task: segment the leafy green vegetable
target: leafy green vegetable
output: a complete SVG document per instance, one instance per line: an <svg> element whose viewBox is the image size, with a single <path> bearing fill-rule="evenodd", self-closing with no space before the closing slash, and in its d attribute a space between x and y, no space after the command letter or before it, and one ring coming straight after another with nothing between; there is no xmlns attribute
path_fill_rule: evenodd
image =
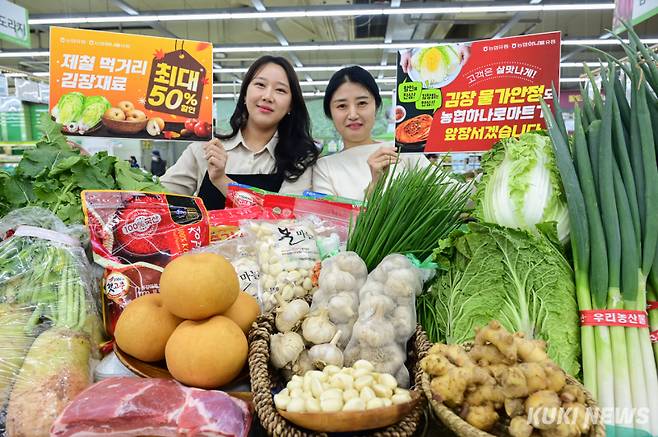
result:
<svg viewBox="0 0 658 437"><path fill-rule="evenodd" d="M484 173L481 181L477 187L475 216L483 221L513 228L535 231L535 227L538 223L553 221L557 222L558 235L561 241L566 242L569 232L569 222L568 211L555 161L550 138L542 133L525 133L518 138L505 139L495 145L483 158L482 166Z"/></svg>
<svg viewBox="0 0 658 437"><path fill-rule="evenodd" d="M71 92L61 96L57 104L53 109L53 115L57 123L61 124L68 127L77 121L83 109L85 97L82 93L76 92Z"/></svg>
<svg viewBox="0 0 658 437"><path fill-rule="evenodd" d="M525 231L506 228L493 224L470 223L467 227L454 232L435 252L435 260L441 265L436 281L428 291L418 298L418 317L432 340L459 344L473 340L475 328L483 326L495 319L512 332L523 332L529 338L540 338L547 342L549 356L572 376L578 375L580 368L579 359L580 351L579 322L572 268L553 241L555 237L554 226L541 225L537 236Z"/></svg>
<svg viewBox="0 0 658 437"><path fill-rule="evenodd" d="M0 217L12 210L30 205L43 207L52 211L66 223L83 223L80 192L86 189L113 189L161 192L165 190L150 173L130 168L128 162L118 159L103 152L90 156L81 155L79 151L72 149L61 132L61 125L52 121L48 115L44 114L40 126L44 136L33 150L27 151L13 174L0 171Z"/></svg>

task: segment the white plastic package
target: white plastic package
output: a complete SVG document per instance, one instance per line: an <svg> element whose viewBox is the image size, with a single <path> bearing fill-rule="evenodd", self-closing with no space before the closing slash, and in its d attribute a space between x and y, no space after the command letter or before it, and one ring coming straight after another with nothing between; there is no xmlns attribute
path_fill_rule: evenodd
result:
<svg viewBox="0 0 658 437"><path fill-rule="evenodd" d="M399 254L391 254L384 258L381 262L369 275L359 292L359 301L358 318L353 327L352 335L344 353L345 364L349 366L360 359L368 360L374 365L377 372L389 373L395 376L400 386L409 388L410 378L405 363L407 356L407 343L415 331L416 325L415 296L422 288L423 271L412 264L408 258Z"/></svg>

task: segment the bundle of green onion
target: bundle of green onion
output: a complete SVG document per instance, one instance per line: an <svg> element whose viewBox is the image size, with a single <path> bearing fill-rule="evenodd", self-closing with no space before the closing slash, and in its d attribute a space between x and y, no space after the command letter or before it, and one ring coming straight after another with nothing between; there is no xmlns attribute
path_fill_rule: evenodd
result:
<svg viewBox="0 0 658 437"><path fill-rule="evenodd" d="M583 92L582 108L575 108L575 130L571 147L562 118L560 107L555 104L555 118L548 107L542 102L569 208L577 297L580 310L600 309L645 311L647 303L647 281L649 277L655 288L658 272L656 250L658 239L658 171L654 135L658 134L658 102L652 90L658 89L658 74L655 56L642 44L632 28L628 27L630 42L624 45L630 63L623 64L609 57L608 69L602 69L602 86L605 96L604 100L589 70L594 98ZM658 378L648 328L612 326L582 326L581 333L584 383L607 412L615 412L607 435L619 434L620 427L630 428L653 435L658 435ZM632 82L631 102L627 101L622 83L618 76L616 62Z"/></svg>
<svg viewBox="0 0 658 437"><path fill-rule="evenodd" d="M439 240L444 238L460 224L459 216L463 210L470 195L470 184L465 184L451 179L450 174L439 165L405 168L398 172L397 165L391 168L386 177L381 177L366 199L365 210L358 216L355 225L351 227L346 250L355 251L364 261L370 270L374 269L384 257L392 253L412 254L422 261L431 255Z"/></svg>

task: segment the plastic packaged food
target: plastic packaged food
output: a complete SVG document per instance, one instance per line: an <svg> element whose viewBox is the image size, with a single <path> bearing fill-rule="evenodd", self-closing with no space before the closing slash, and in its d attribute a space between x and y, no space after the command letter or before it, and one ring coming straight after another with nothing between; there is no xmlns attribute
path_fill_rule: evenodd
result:
<svg viewBox="0 0 658 437"><path fill-rule="evenodd" d="M106 331L112 336L117 319L126 305L138 296L159 292L159 280L164 267L174 258L193 249L208 245L210 238L208 215L201 199L187 196L123 191L84 191L82 195L85 220L90 232L94 261L105 269L103 280L103 313Z"/></svg>
<svg viewBox="0 0 658 437"><path fill-rule="evenodd" d="M96 352L95 345L100 342L100 323L95 297L95 289L90 267L79 239L80 227L67 227L54 215L44 210L27 208L13 212L6 220L0 220L0 226L8 237L0 243L0 435L21 436L47 436L54 420L68 403L91 383L91 364ZM51 229L32 226L40 223Z"/></svg>

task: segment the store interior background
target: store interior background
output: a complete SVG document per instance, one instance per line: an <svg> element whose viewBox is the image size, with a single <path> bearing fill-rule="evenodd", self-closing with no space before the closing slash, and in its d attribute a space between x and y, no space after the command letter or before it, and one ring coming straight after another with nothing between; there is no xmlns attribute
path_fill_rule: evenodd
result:
<svg viewBox="0 0 658 437"><path fill-rule="evenodd" d="M214 71L214 107L216 127L221 131L227 128L244 71L261 53L248 48L252 46L293 46L320 43L322 50L282 50L275 53L286 57L296 66L312 120L313 136L323 147L323 153L332 153L341 149L340 140L322 110L322 96L327 81L340 66L353 64L366 65L377 80L385 101L378 116L374 133L377 140L393 139L392 94L395 88L396 49L387 47L391 43L418 42L454 42L511 36L560 30L564 41L604 38L612 24L613 10L541 12L515 12L514 5L534 4L611 3L582 0L465 1L459 2L442 1L314 0L281 1L277 0L210 1L204 0L173 1L165 0L61 0L54 2L39 0L13 1L28 10L31 18L100 17L99 22L80 24L63 23L58 25L98 30L180 38L212 42L216 48L227 48L226 52L215 52L215 67L229 72ZM48 109L48 56L3 57L2 52L19 50L16 45L0 41L0 68L4 73L0 78L0 168L11 169L19 160L24 149L32 147L40 135L37 126L40 115ZM288 8L292 10L329 11L359 7L405 8L410 12L399 15L372 15L220 20L189 20L158 22L103 22L102 17L151 15L156 14L181 15L225 10L251 12ZM75 137L75 141L91 153L104 150L125 160L134 155L142 167L150 169L151 151L158 150L169 166L175 162L188 143L178 142ZM562 45L561 80L561 104L571 109L583 79L583 61L596 70L597 54L567 43ZM438 14L420 13L422 7L458 5L493 5L510 4L509 11L498 13ZM48 50L49 24L31 25L32 48L22 51L43 52ZM479 156L472 154L454 154L449 162L457 173L477 169ZM658 14L635 27L641 37L651 39L658 37ZM624 56L617 45L602 45L598 47L617 57ZM379 45L368 49L358 49L353 46L366 43ZM338 50L323 46L345 45ZM571 115L567 109L567 125Z"/></svg>

